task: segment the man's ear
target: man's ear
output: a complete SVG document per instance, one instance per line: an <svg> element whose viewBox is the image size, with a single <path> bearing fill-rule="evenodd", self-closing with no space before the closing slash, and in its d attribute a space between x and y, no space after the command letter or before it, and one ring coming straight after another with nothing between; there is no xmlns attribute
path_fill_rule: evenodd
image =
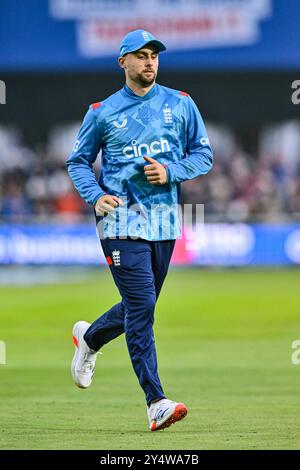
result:
<svg viewBox="0 0 300 470"><path fill-rule="evenodd" d="M126 69L125 60L125 58L123 57L119 57L118 60L119 65L122 69Z"/></svg>

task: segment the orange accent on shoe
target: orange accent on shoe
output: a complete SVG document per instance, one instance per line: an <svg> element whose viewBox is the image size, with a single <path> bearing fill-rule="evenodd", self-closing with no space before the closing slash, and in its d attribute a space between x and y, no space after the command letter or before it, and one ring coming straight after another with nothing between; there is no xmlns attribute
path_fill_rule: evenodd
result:
<svg viewBox="0 0 300 470"><path fill-rule="evenodd" d="M74 344L78 349L78 340L77 339L73 334L72 339Z"/></svg>
<svg viewBox="0 0 300 470"><path fill-rule="evenodd" d="M151 431L155 431L156 429L156 422L154 421L151 426Z"/></svg>
<svg viewBox="0 0 300 470"><path fill-rule="evenodd" d="M183 91L180 91L180 94L184 96L189 96L189 94Z"/></svg>
<svg viewBox="0 0 300 470"><path fill-rule="evenodd" d="M184 418L187 414L188 410L186 406L182 403L179 403L175 408L175 409L171 417L164 423L160 426L156 428L156 423L154 423L155 427L152 424L151 428L151 432L152 431L162 430L170 426L176 422L179 421Z"/></svg>

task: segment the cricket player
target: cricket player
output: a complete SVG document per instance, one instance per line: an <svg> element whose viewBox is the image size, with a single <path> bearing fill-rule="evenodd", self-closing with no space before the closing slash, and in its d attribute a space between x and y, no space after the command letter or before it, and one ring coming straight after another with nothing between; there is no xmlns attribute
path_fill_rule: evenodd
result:
<svg viewBox="0 0 300 470"><path fill-rule="evenodd" d="M73 329L75 352L71 368L74 383L82 389L91 386L97 354L105 344L124 333L132 365L146 398L149 429L155 431L168 427L186 416L187 408L184 403L172 401L166 397L159 378L153 329L155 305L168 270L176 238L180 237L180 220L178 206L181 183L207 173L213 166L213 156L203 121L195 103L187 93L156 84L159 53L166 50L165 45L149 32L142 30L135 30L127 34L121 42L118 63L125 73L126 83L123 88L102 101L91 105L85 116L72 152L67 161L68 172L82 198L93 206L103 251L122 300L91 324L85 321L76 322ZM92 168L100 150L102 158L101 174L98 182Z"/></svg>

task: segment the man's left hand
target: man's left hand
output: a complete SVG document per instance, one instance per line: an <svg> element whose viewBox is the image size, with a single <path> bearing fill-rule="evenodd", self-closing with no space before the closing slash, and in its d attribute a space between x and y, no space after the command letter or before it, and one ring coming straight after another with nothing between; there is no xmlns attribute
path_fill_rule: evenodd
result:
<svg viewBox="0 0 300 470"><path fill-rule="evenodd" d="M167 172L164 166L153 158L146 156L144 156L145 161L149 162L151 164L146 164L144 167L144 173L147 178L147 179L150 184L159 185L163 185L167 183Z"/></svg>

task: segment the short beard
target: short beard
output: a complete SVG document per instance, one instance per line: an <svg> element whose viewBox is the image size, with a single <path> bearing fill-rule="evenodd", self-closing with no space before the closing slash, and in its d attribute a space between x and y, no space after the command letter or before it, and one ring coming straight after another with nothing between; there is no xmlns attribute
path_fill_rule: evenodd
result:
<svg viewBox="0 0 300 470"><path fill-rule="evenodd" d="M139 85L144 88L146 88L153 84L155 81L157 76L158 75L154 73L152 78L146 78L141 75L143 74L138 74L134 79L135 82Z"/></svg>

